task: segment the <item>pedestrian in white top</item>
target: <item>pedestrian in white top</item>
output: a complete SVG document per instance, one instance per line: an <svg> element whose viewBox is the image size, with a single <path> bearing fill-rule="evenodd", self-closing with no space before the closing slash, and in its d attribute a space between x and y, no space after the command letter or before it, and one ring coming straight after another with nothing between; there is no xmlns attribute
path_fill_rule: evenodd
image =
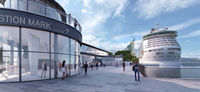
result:
<svg viewBox="0 0 200 92"><path fill-rule="evenodd" d="M65 74L67 70L66 71L67 68L65 64L65 60L63 60L62 67L63 77L62 75L62 80L64 80Z"/></svg>

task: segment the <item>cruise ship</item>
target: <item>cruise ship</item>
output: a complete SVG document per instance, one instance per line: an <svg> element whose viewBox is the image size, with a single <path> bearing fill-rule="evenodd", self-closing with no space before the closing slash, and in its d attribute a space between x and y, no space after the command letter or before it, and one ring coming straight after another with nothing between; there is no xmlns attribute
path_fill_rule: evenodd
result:
<svg viewBox="0 0 200 92"><path fill-rule="evenodd" d="M152 66L156 65L160 67L180 67L181 65L180 61L181 55L181 47L175 38L177 37L177 31L166 28L158 28L154 27L156 28L152 28L150 33L143 36L143 39L139 48L138 57L139 55L139 60L140 64L142 64L148 66Z"/></svg>

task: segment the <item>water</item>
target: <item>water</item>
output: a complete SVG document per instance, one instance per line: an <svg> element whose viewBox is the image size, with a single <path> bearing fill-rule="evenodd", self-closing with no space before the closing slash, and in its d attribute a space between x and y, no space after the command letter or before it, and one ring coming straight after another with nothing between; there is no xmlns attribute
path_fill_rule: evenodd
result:
<svg viewBox="0 0 200 92"><path fill-rule="evenodd" d="M154 66L148 67L146 67L145 71L147 75L147 76L152 77L156 77L171 78L200 78L200 63L196 62L198 63L191 62L193 63L187 63L183 62L185 63L181 63L181 68L172 68L158 67Z"/></svg>
<svg viewBox="0 0 200 92"><path fill-rule="evenodd" d="M181 68L200 68L200 63L181 63Z"/></svg>

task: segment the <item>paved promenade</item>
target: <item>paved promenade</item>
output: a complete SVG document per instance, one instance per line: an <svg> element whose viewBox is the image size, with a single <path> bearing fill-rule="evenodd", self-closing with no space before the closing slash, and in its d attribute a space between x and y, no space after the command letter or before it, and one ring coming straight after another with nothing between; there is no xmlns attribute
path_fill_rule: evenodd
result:
<svg viewBox="0 0 200 92"><path fill-rule="evenodd" d="M84 76L84 71L79 75L71 77L65 78L64 82L60 79L47 80L30 82L12 83L0 83L0 92L200 92L200 79L182 79L176 78L178 79L162 78L155 78L141 77L141 81L139 82L135 82L133 73L130 66L127 66L125 72L122 71L122 67L112 67L108 66L104 68L100 66L98 70L92 70L88 67L88 74Z"/></svg>

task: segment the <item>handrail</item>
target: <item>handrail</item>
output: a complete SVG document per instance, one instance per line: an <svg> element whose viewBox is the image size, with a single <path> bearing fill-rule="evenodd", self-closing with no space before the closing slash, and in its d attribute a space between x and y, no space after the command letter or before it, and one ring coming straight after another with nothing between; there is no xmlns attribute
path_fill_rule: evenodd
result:
<svg viewBox="0 0 200 92"><path fill-rule="evenodd" d="M59 21L63 22L73 27L79 31L80 33L82 30L81 25L76 21L75 20L75 19L71 17L67 14L59 10L49 6L46 3L45 5L37 3L38 2L31 1L17 0L20 3L17 3L17 5L17 7L18 5L17 10L27 11L33 13L34 13L45 16L50 18L55 19ZM36 6L40 8L40 10L32 11L32 9L29 10L29 9L30 5L35 5ZM11 5L12 5L16 5L16 2L12 2L12 0L10 2L10 4L11 4L9 7L8 6L5 8L12 8L11 7ZM28 9L20 9L20 7L24 7ZM45 13L40 11L41 10L44 9L45 11ZM73 25L73 24L77 24L78 25ZM25 6L22 5L26 4L25 5ZM13 4L11 3L15 3ZM27 4L31 4L29 5Z"/></svg>

